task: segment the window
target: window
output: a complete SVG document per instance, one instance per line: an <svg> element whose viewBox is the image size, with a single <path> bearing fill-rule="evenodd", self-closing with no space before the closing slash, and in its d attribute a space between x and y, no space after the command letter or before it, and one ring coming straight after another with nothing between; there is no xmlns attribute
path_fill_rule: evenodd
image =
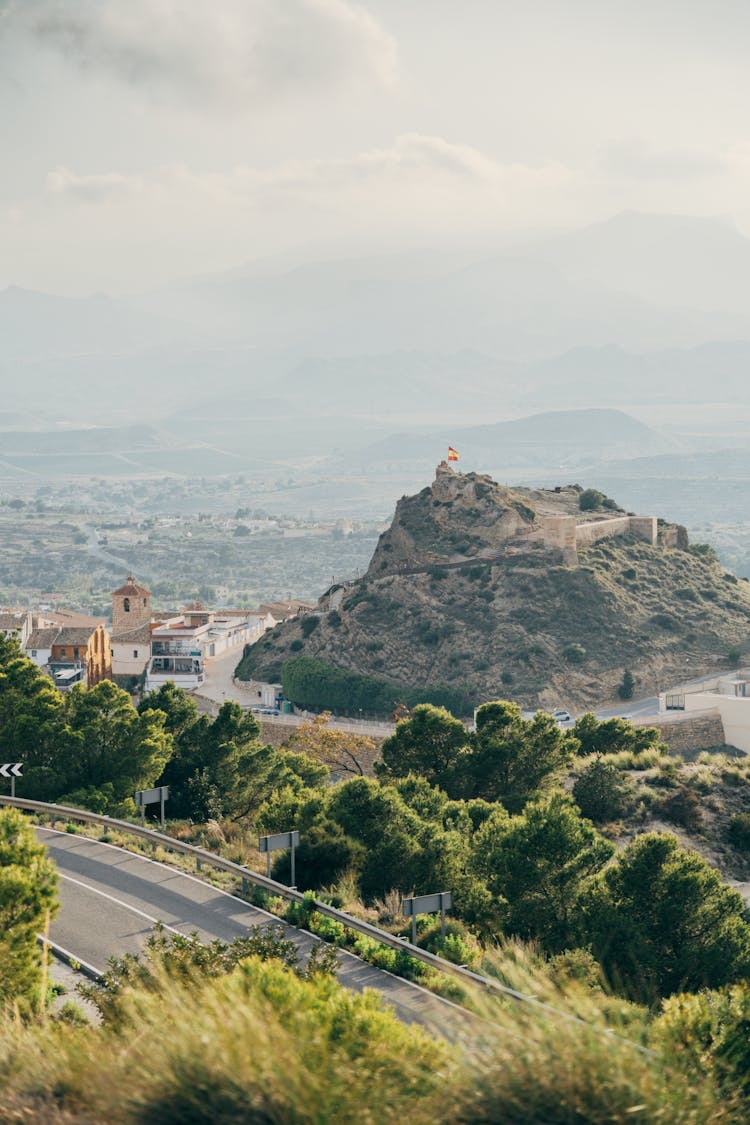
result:
<svg viewBox="0 0 750 1125"><path fill-rule="evenodd" d="M123 606L124 612L129 613L130 611L130 600L128 596L124 598Z"/></svg>
<svg viewBox="0 0 750 1125"><path fill-rule="evenodd" d="M143 605L146 606L147 604L147 599L145 596L143 599Z"/></svg>
<svg viewBox="0 0 750 1125"><path fill-rule="evenodd" d="M74 658L79 658L79 648L75 646L74 651Z"/></svg>
<svg viewBox="0 0 750 1125"><path fill-rule="evenodd" d="M36 658L37 656L37 650L31 650L31 654L33 658Z"/></svg>
<svg viewBox="0 0 750 1125"><path fill-rule="evenodd" d="M66 655L66 648L64 647L62 647L60 651L61 653L61 657L65 657Z"/></svg>
<svg viewBox="0 0 750 1125"><path fill-rule="evenodd" d="M136 660L138 657L138 650L137 648L133 650L133 656Z"/></svg>

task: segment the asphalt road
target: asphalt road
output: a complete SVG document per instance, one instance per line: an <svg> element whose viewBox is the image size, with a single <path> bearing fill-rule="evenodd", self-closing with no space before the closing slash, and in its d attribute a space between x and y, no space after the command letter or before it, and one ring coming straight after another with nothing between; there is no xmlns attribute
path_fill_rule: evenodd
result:
<svg viewBox="0 0 750 1125"><path fill-rule="evenodd" d="M57 865L61 880L60 890L61 908L51 926L50 939L95 969L104 970L110 957L139 952L157 921L173 932L188 934L195 932L204 940L219 939L227 941L246 934L249 926L270 924L283 926L289 939L294 940L303 956L316 939L293 927L280 923L278 918L198 879L168 866L108 844L42 827L36 831ZM404 1022L418 1022L437 1031L460 1016L460 1009L420 987L369 965L346 951L339 951L341 983L358 992L370 987L380 992Z"/></svg>

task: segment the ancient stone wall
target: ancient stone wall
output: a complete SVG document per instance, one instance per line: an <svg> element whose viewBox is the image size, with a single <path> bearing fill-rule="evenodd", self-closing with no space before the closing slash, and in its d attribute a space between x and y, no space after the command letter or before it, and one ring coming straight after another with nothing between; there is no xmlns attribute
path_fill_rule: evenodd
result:
<svg viewBox="0 0 750 1125"><path fill-rule="evenodd" d="M669 720L665 719L634 724L658 728L662 739L673 752L697 751L725 745L725 733L721 717L718 711L710 711Z"/></svg>

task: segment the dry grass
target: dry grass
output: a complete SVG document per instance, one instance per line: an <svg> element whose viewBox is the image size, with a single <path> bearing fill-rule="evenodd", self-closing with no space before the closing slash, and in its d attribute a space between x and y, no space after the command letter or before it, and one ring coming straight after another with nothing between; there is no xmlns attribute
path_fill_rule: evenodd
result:
<svg viewBox="0 0 750 1125"><path fill-rule="evenodd" d="M248 1121L257 1125L324 1125L354 1122L375 1125L407 1120L415 1125L493 1122L547 1125L622 1125L635 1121L682 1125L739 1124L746 1119L730 1097L721 1097L701 1068L685 1073L671 1068L654 1053L637 1049L647 1043L650 1025L644 1009L608 999L594 986L553 975L530 949L517 944L496 951L494 969L508 984L544 1004L484 1000L482 1020L463 1025L449 1044L398 1022L374 995L356 996L326 977L304 982L275 963L249 960L220 980L179 982L163 977L157 990L126 992L117 1027L73 1028L45 1019L29 1026L11 1014L0 1026L0 1121L103 1122L121 1125L159 1121L160 1125L221 1125Z"/></svg>

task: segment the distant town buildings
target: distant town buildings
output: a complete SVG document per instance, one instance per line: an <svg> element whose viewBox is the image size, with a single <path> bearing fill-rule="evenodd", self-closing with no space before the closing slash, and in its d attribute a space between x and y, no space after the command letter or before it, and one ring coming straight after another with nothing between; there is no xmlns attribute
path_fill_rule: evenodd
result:
<svg viewBox="0 0 750 1125"><path fill-rule="evenodd" d="M27 656L50 675L60 690L67 690L77 682L90 687L112 676L112 670L110 638L102 619L62 610L48 610L38 613L21 609L0 610L0 632L17 638Z"/></svg>
<svg viewBox="0 0 750 1125"><path fill-rule="evenodd" d="M127 577L126 582L112 593L112 672L114 676L141 676L147 667L151 656L151 626L152 616L150 591L136 583L132 575Z"/></svg>
<svg viewBox="0 0 750 1125"><path fill-rule="evenodd" d="M62 691L76 684L93 686L105 678L125 681L128 687L141 678L145 694L171 681L188 691L198 689L205 679L205 661L236 651L238 660L244 646L255 642L265 631L312 606L295 598L260 606L257 610L231 609L212 610L195 601L176 613L154 613L151 592L129 574L124 583L112 592L112 630L109 634L102 619L53 608L51 594L44 610L39 612L16 608L0 609L0 634L16 637L27 655L50 676Z"/></svg>

